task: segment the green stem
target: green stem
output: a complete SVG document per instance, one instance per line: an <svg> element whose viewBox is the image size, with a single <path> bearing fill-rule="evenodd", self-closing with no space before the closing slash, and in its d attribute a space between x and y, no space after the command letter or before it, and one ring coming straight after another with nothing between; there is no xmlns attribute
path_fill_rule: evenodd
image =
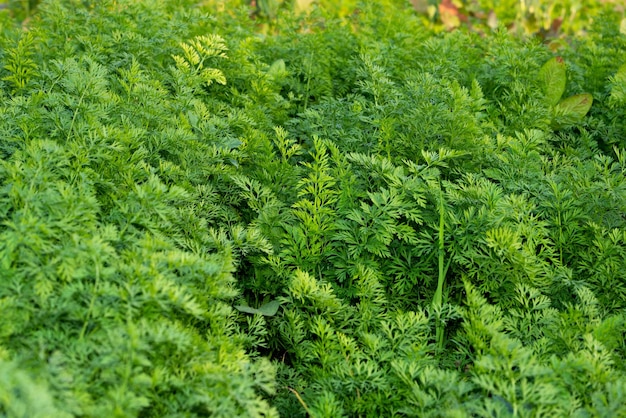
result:
<svg viewBox="0 0 626 418"><path fill-rule="evenodd" d="M73 115L70 127L69 126L67 137L66 139L68 142L74 129L74 127L77 115L79 111L79 109L82 104L84 98L87 91L87 89L85 89L81 95Z"/></svg>
<svg viewBox="0 0 626 418"><path fill-rule="evenodd" d="M299 402L303 407L309 416L311 416L311 412L307 405L298 392L294 389L290 387L285 387L294 394Z"/></svg>
<svg viewBox="0 0 626 418"><path fill-rule="evenodd" d="M95 281L92 295L87 313L87 315L79 336L79 340L82 340L84 338L89 322L91 318L95 303L95 301L98 295L98 290L100 274L99 261L95 258L93 259L95 266Z"/></svg>
<svg viewBox="0 0 626 418"><path fill-rule="evenodd" d="M439 213L440 217L439 222L438 257L438 280L437 289L433 299L433 307L438 308L442 307L443 291L443 287L447 268L444 257L445 253L444 245L445 219L445 209L442 189L440 184L439 195ZM444 326L439 318L436 325L436 341L439 349L443 349Z"/></svg>
<svg viewBox="0 0 626 418"><path fill-rule="evenodd" d="M307 75L307 81L305 90L304 105L304 110L306 110L308 106L309 93L310 89L311 74L312 66L313 54L312 52L309 56L308 62Z"/></svg>

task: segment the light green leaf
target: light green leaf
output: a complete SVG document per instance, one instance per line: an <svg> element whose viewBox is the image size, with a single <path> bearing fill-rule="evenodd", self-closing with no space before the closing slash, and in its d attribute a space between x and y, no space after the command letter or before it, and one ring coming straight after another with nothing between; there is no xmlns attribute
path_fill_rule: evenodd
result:
<svg viewBox="0 0 626 418"><path fill-rule="evenodd" d="M241 312L252 314L260 314L266 316L273 316L277 313L281 303L277 300L273 300L263 305L257 309L247 306L241 305L237 305L233 307Z"/></svg>
<svg viewBox="0 0 626 418"><path fill-rule="evenodd" d="M274 61L270 67L268 73L272 74L277 73L281 73L287 70L286 69L285 63L283 59L279 59L275 61Z"/></svg>
<svg viewBox="0 0 626 418"><path fill-rule="evenodd" d="M592 94L584 93L569 97L561 101L555 108L555 116L553 122L553 127L557 128L561 128L573 125L581 121L591 107L593 100Z"/></svg>
<svg viewBox="0 0 626 418"><path fill-rule="evenodd" d="M263 305L258 309L258 313L259 313L265 316L273 316L277 313L280 306L280 302L278 300L274 300L267 303Z"/></svg>
<svg viewBox="0 0 626 418"><path fill-rule="evenodd" d="M283 59L278 59L272 63L267 73L270 78L275 81L279 81L285 78L288 74L285 63Z"/></svg>
<svg viewBox="0 0 626 418"><path fill-rule="evenodd" d="M615 75L610 78L611 94L610 92L609 103L614 107L623 105L626 101L626 63L619 68L619 69Z"/></svg>
<svg viewBox="0 0 626 418"><path fill-rule="evenodd" d="M566 80L566 74L565 63L561 57L554 57L543 65L539 72L539 77L543 87L547 102L549 106L556 106L565 90Z"/></svg>
<svg viewBox="0 0 626 418"><path fill-rule="evenodd" d="M241 312L252 314L254 314L258 313L258 310L254 308L248 307L250 306L239 305L235 305L234 307Z"/></svg>

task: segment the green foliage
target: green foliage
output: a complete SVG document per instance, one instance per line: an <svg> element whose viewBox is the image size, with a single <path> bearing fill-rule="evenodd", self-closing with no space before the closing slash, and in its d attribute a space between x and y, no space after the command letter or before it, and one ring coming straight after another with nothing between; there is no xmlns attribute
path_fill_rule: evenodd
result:
<svg viewBox="0 0 626 418"><path fill-rule="evenodd" d="M12 48L7 51L6 63L4 69L9 73L2 78L9 83L13 88L14 93L25 88L33 76L37 75L37 65L32 58L33 35L29 32L24 35L19 41L16 47Z"/></svg>
<svg viewBox="0 0 626 418"><path fill-rule="evenodd" d="M552 112L552 126L556 128L561 128L575 125L580 122L590 109L593 101L592 95L588 93L579 94L560 100L566 88L566 76L565 65L561 57L555 57L544 64L541 68L539 74L542 83L546 101Z"/></svg>
<svg viewBox="0 0 626 418"><path fill-rule="evenodd" d="M240 252L242 233L215 243L216 232L231 215L227 190L234 188L226 179L207 184L207 176L223 176L228 167L236 167L238 159L227 131L210 135L212 112L201 100L210 81L226 82L220 71L206 67L213 57L223 57L224 41L215 35L179 41L181 51L159 68L146 67L132 51L82 52L34 63L32 54L19 52L36 42L26 34L5 58L10 100L3 105L4 123L0 200L2 219L0 296L3 314L1 347L5 357L24 369L8 382L15 392L28 383L27 378L46 381L52 404L40 408L57 408L73 416L165 416L185 412L191 416L273 415L273 409L258 396L261 391L273 392L273 370L268 361L250 359L237 338L230 304L235 296L232 253ZM42 22L64 24L65 15L55 16L55 12L71 13L57 4L42 10ZM3 398L0 411L14 417L29 402ZM105 2L97 11L99 22L117 19L118 11ZM88 23L90 11L81 9L72 19L84 19L82 31L96 30L97 23ZM128 64L108 67L101 63L121 53L129 54ZM148 19L165 14L166 4L144 17ZM117 28L133 35L133 26ZM45 53L54 51L54 35ZM160 73L166 65L172 69L169 76ZM7 118L21 109L20 118Z"/></svg>
<svg viewBox="0 0 626 418"><path fill-rule="evenodd" d="M0 30L0 416L118 417L207 416L297 417L406 416L623 416L626 378L626 257L625 46L622 12L606 9L585 37L570 37L556 53L537 39L518 37L501 28L480 35L464 27L449 34L417 15L409 3L386 0L370 2L256 2L256 12L245 2L126 0L91 2L67 0L42 2L29 20L15 25L3 13ZM578 3L569 1L553 7L528 2L523 14L510 10L513 21L575 16ZM579 22L572 18L568 31L577 32Z"/></svg>

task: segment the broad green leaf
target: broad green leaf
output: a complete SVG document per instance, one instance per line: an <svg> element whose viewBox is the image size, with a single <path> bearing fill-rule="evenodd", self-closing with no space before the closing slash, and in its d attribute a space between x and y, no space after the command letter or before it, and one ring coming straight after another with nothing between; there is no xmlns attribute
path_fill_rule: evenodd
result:
<svg viewBox="0 0 626 418"><path fill-rule="evenodd" d="M283 59L278 59L272 63L267 73L270 78L275 81L279 81L285 78L288 74L285 63Z"/></svg>
<svg viewBox="0 0 626 418"><path fill-rule="evenodd" d="M565 91L566 79L566 72L565 65L561 57L554 57L543 65L539 72L539 76L546 98L546 100L549 106L556 106Z"/></svg>
<svg viewBox="0 0 626 418"><path fill-rule="evenodd" d="M553 127L557 128L561 128L573 125L581 121L591 107L593 100L592 94L587 93L581 94L569 97L561 101L555 108L555 115L553 123Z"/></svg>
<svg viewBox="0 0 626 418"><path fill-rule="evenodd" d="M234 308L242 312L252 314L260 314L266 316L273 316L277 313L280 306L280 302L278 300L274 300L267 303L263 305L257 309L247 306L241 305L236 305Z"/></svg>
<svg viewBox="0 0 626 418"><path fill-rule="evenodd" d="M267 303L258 308L258 313L259 313L265 316L274 316L278 311L279 306L280 308L280 303L278 300L274 300Z"/></svg>
<svg viewBox="0 0 626 418"><path fill-rule="evenodd" d="M268 72L270 74L278 73L282 73L286 71L286 68L285 63L283 59L278 59L272 63Z"/></svg>
<svg viewBox="0 0 626 418"><path fill-rule="evenodd" d="M254 308L248 306L240 305L235 305L234 307L241 312L252 314L254 314L258 313L258 310Z"/></svg>
<svg viewBox="0 0 626 418"><path fill-rule="evenodd" d="M626 35L626 18L623 18L620 23L620 33L623 33L621 34Z"/></svg>

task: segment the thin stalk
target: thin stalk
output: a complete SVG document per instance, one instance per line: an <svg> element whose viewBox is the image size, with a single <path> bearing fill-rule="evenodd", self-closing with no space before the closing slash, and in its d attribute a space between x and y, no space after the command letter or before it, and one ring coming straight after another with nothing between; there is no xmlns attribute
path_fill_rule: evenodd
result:
<svg viewBox="0 0 626 418"><path fill-rule="evenodd" d="M306 110L308 106L309 93L310 89L311 74L312 66L313 55L312 51L309 55L307 73L307 81L305 90L304 105L304 110Z"/></svg>
<svg viewBox="0 0 626 418"><path fill-rule="evenodd" d="M87 89L85 89L81 95L73 115L70 127L69 126L68 133L66 139L68 142L74 129L74 127L77 115L84 99Z"/></svg>
<svg viewBox="0 0 626 418"><path fill-rule="evenodd" d="M84 338L88 325L91 319L95 304L95 301L98 295L98 290L100 278L100 268L98 260L94 257L95 275L95 281L92 295L91 296L90 302L85 320L78 339L81 340Z"/></svg>
<svg viewBox="0 0 626 418"><path fill-rule="evenodd" d="M440 184L439 195L439 218L438 255L438 280L437 289L433 299L433 307L438 308L442 307L443 291L443 287L447 270L447 266L445 266L444 231L445 233L445 209L442 189ZM441 320L438 317L436 325L436 341L439 349L443 349L444 326Z"/></svg>
<svg viewBox="0 0 626 418"><path fill-rule="evenodd" d="M298 392L294 389L290 387L285 387L294 394L309 416L311 416L311 412L307 405L302 398Z"/></svg>

